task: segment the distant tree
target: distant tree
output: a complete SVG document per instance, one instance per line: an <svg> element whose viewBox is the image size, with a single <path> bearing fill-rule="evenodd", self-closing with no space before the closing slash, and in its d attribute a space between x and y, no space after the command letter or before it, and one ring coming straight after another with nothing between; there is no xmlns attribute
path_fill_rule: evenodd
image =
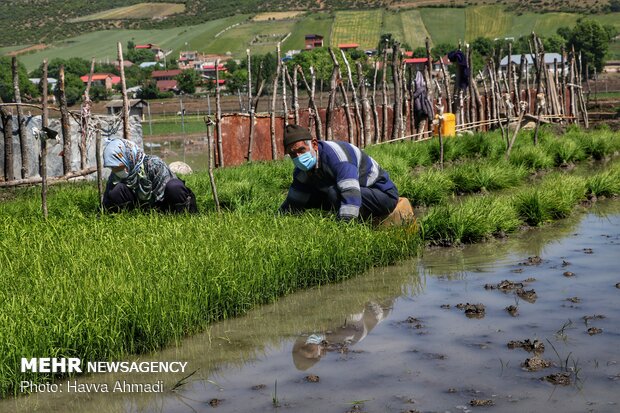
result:
<svg viewBox="0 0 620 413"><path fill-rule="evenodd" d="M178 87L179 90L187 94L192 94L196 92L196 87L199 83L200 79L198 73L192 69L187 70L183 70L180 74L176 76Z"/></svg>
<svg viewBox="0 0 620 413"><path fill-rule="evenodd" d="M439 43L432 48L431 51L434 59L438 59L439 57L444 56L451 51L458 49L455 45L447 43Z"/></svg>
<svg viewBox="0 0 620 413"><path fill-rule="evenodd" d="M141 64L140 63L152 61L155 59L153 52L147 49L137 49L133 48L128 50L124 57L126 59L137 65Z"/></svg>
<svg viewBox="0 0 620 413"><path fill-rule="evenodd" d="M4 56L0 58L0 96L4 102L14 102L14 94L12 72L12 58ZM38 96L39 93L37 87L31 82L29 80L28 74L23 64L18 61L18 66L19 84L22 100L26 100L29 96L33 97Z"/></svg>
<svg viewBox="0 0 620 413"><path fill-rule="evenodd" d="M545 51L545 52L556 53L560 53L563 47L565 47L566 43L565 39L558 35L553 35L542 39Z"/></svg>
<svg viewBox="0 0 620 413"><path fill-rule="evenodd" d="M494 42L490 38L484 37L477 37L471 44L472 50L476 52L481 56L486 57L491 57L494 47Z"/></svg>
<svg viewBox="0 0 620 413"><path fill-rule="evenodd" d="M413 52L413 57L419 58L423 58L426 57L426 48L424 47L417 47Z"/></svg>
<svg viewBox="0 0 620 413"><path fill-rule="evenodd" d="M609 3L609 10L612 12L620 12L620 0L610 0Z"/></svg>
<svg viewBox="0 0 620 413"><path fill-rule="evenodd" d="M138 98L143 99L156 99L160 97L160 93L156 85L156 81L151 79L152 80L147 80L142 83L140 91L137 94Z"/></svg>
<svg viewBox="0 0 620 413"><path fill-rule="evenodd" d="M384 48L386 47L390 50L395 40L392 34L390 33L383 33L385 34L381 34L379 44L378 42L377 51L380 56L383 52Z"/></svg>
<svg viewBox="0 0 620 413"><path fill-rule="evenodd" d="M584 74L586 65L590 67L595 67L599 72L602 70L611 39L611 33L597 22L592 20L583 19L577 22L576 26L572 30L567 44L574 46L577 53L581 52L582 58L582 69Z"/></svg>
<svg viewBox="0 0 620 413"><path fill-rule="evenodd" d="M238 69L231 73L229 72L226 76L226 86L229 91L235 93L245 90L247 87L248 73L247 69Z"/></svg>
<svg viewBox="0 0 620 413"><path fill-rule="evenodd" d="M67 100L67 104L71 106L78 102L83 94L86 86L80 78L80 77L72 73L67 73L65 70L65 95ZM60 96L60 89L59 84L55 90L55 95L58 100Z"/></svg>
<svg viewBox="0 0 620 413"><path fill-rule="evenodd" d="M127 49L128 51L131 50L135 49L135 44L133 40L128 40L127 45Z"/></svg>
<svg viewBox="0 0 620 413"><path fill-rule="evenodd" d="M111 94L109 90L106 89L104 85L94 84L96 85L92 85L89 94L90 99L96 102L109 99Z"/></svg>

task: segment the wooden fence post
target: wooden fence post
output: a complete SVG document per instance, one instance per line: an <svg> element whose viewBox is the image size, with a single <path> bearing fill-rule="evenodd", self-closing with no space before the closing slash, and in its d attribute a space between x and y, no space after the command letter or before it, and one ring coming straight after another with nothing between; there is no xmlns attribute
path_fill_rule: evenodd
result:
<svg viewBox="0 0 620 413"><path fill-rule="evenodd" d="M59 74L59 89L61 120L61 124L63 139L63 174L65 175L71 172L71 139L70 126L69 122L70 118L69 112L67 106L67 101L65 91L65 74L64 65L61 64Z"/></svg>
<svg viewBox="0 0 620 413"><path fill-rule="evenodd" d="M19 87L19 79L17 59L15 55L12 58L12 65L13 85L15 102L17 103L16 108L18 127L18 132L20 141L21 163L21 178L24 179L28 178L29 174L28 169L29 163L29 158L27 140L25 126L21 105L21 95Z"/></svg>

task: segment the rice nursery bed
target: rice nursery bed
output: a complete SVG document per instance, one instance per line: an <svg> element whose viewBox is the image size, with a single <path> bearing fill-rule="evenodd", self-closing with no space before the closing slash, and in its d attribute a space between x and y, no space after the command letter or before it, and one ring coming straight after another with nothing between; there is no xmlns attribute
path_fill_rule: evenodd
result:
<svg viewBox="0 0 620 413"><path fill-rule="evenodd" d="M537 225L567 216L580 201L597 196L613 196L620 193L620 164L611 161L604 171L584 177L552 171L534 184L524 185L533 172L569 163L606 158L620 151L620 138L606 129L585 132L571 128L561 138L543 129L540 146L534 147L528 132L521 135L509 160L504 160L504 143L496 132L446 140L446 169L437 169L438 142L404 143L371 147L367 150L391 175L405 196L410 197L416 205L431 205L419 223L420 232L411 227L374 230L370 224L340 223L327 214L311 212L297 216L278 216L275 211L284 198L290 179L292 164L286 161L257 163L215 171L224 212L216 215L206 173L187 176L187 182L197 195L202 214L191 216L172 216L154 213L127 213L104 216L98 212L96 187L88 183L50 187L48 221L41 219L38 187L10 191L3 195L0 211L0 395L16 394L19 381L45 382L55 379L49 374L20 373L21 357L77 357L87 360L110 360L158 349L204 328L209 322L242 314L251 308L301 288L342 280L373 266L385 266L416 254L424 244L449 244L477 241L513 231L524 225ZM510 192L495 190L513 188Z"/></svg>

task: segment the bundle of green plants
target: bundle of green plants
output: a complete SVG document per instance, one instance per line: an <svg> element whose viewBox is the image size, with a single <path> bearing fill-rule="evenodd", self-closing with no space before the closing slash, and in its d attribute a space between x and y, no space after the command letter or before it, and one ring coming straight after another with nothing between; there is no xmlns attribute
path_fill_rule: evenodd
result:
<svg viewBox="0 0 620 413"><path fill-rule="evenodd" d="M448 174L454 185L455 192L467 193L498 190L515 186L522 182L528 175L527 169L522 166L515 166L505 161L501 160L492 162L486 161L478 161L465 163L457 166L449 170Z"/></svg>
<svg viewBox="0 0 620 413"><path fill-rule="evenodd" d="M609 169L601 172L587 178L586 183L587 191L588 193L597 197L611 197L620 194L620 163L616 163Z"/></svg>

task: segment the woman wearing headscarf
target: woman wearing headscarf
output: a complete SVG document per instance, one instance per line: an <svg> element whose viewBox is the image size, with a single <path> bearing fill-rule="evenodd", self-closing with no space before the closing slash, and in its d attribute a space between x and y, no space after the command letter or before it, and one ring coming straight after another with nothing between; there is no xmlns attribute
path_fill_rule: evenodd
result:
<svg viewBox="0 0 620 413"><path fill-rule="evenodd" d="M135 143L125 139L107 140L103 153L104 167L111 168L112 173L109 178L103 198L103 205L106 210L115 212L124 209L132 209L139 206L178 213L185 212L193 213L197 211L195 195L169 168L159 157L145 154Z"/></svg>

